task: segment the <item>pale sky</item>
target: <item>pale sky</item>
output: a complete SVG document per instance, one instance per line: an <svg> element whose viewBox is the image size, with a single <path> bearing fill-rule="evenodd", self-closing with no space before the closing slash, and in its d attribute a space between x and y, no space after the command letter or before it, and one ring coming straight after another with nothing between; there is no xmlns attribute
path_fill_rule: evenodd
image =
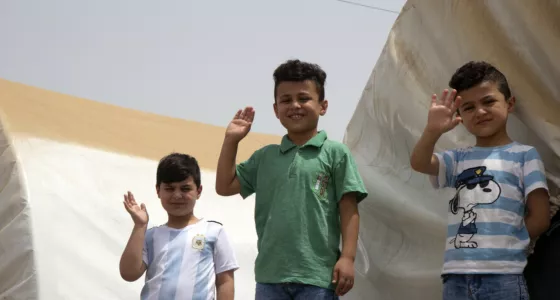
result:
<svg viewBox="0 0 560 300"><path fill-rule="evenodd" d="M327 73L326 95L329 100L329 112L321 119L319 127L326 130L331 138L341 140L365 85L382 50L397 14L347 4L333 0L237 0L208 1L98 0L94 1L62 0L0 0L0 78L98 101L174 117L223 126L227 125L238 108L254 106L257 114L252 131L277 134L286 133L273 113L273 70L287 59L296 58L320 64ZM406 0L355 0L361 3L399 12Z"/></svg>

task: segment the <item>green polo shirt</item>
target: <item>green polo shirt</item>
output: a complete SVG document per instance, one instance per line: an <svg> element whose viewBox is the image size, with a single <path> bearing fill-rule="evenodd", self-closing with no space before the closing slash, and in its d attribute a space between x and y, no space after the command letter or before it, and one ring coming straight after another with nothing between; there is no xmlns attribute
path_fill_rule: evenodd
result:
<svg viewBox="0 0 560 300"><path fill-rule="evenodd" d="M241 185L241 195L244 199L254 193L256 197L255 212L255 222L258 239L258 254L255 264L255 280L260 283L301 283L327 288L333 288L331 283L333 269L340 255L339 245L341 235L338 202L345 193L356 192L358 202L366 197L367 193L352 156L346 145L328 139L325 131L321 131L303 146L296 146L284 135L281 145L268 145L256 151L248 160L237 165L237 176Z"/></svg>

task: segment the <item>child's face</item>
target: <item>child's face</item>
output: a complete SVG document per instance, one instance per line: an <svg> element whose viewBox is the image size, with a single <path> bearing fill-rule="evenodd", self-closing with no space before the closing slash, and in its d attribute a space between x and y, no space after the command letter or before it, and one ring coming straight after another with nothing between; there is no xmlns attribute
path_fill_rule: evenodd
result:
<svg viewBox="0 0 560 300"><path fill-rule="evenodd" d="M276 95L274 106L274 110L277 117L289 133L301 133L308 132L317 128L318 121L319 117L325 114L328 106L328 100L319 101L319 95L315 83L310 80L299 82L283 82L278 85Z"/></svg>
<svg viewBox="0 0 560 300"><path fill-rule="evenodd" d="M486 81L474 87L459 93L458 96L461 96L461 102L458 110L465 126L469 132L478 137L489 137L504 129L507 122L508 114L513 111L515 100L513 97L506 99L504 95L499 91L498 87L494 82Z"/></svg>
<svg viewBox="0 0 560 300"><path fill-rule="evenodd" d="M202 189L201 185L198 189L191 176L185 180L180 182L166 183L162 183L156 188L163 207L167 212L170 215L177 217L186 216L193 213L194 206L196 201L200 196Z"/></svg>

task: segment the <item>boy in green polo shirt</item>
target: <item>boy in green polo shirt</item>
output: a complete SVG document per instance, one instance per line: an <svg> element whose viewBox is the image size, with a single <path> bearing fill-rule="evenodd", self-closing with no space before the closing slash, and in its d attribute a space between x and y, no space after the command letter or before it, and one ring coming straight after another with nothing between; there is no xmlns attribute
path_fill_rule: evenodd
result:
<svg viewBox="0 0 560 300"><path fill-rule="evenodd" d="M297 60L289 60L274 71L275 90L274 113L287 130L280 145L268 145L258 150L245 162L235 165L238 144L249 132L255 113L251 107L239 110L227 128L217 168L216 192L223 196L240 194L244 199L255 192L255 222L258 239L258 255L255 263L256 299L300 299L311 300L335 299L345 294L354 286L354 261L358 236L359 220L357 204L368 195L350 152L344 144L327 139L326 132L317 130L319 117L326 114L328 106L324 90L326 74L319 66ZM342 251L338 250L342 233Z"/></svg>

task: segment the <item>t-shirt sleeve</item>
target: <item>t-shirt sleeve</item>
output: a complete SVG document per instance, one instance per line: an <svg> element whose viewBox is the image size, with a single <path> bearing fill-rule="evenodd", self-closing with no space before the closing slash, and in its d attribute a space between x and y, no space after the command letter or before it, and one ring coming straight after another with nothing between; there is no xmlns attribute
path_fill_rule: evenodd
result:
<svg viewBox="0 0 560 300"><path fill-rule="evenodd" d="M214 257L215 273L219 274L226 271L232 270L236 270L239 268L235 254L234 250L230 242L229 237L223 227L221 227L217 237L216 243L214 249Z"/></svg>
<svg viewBox="0 0 560 300"><path fill-rule="evenodd" d="M535 148L532 148L525 153L524 163L522 170L522 179L525 199L530 193L536 189L543 188L548 191L546 176L544 165L540 156L538 152Z"/></svg>
<svg viewBox="0 0 560 300"><path fill-rule="evenodd" d="M257 173L261 152L262 151L258 150L252 154L250 158L236 166L236 175L241 187L240 194L244 199L248 197L253 194L256 190L257 186Z"/></svg>
<svg viewBox="0 0 560 300"><path fill-rule="evenodd" d="M448 150L438 153L434 153L439 162L439 170L437 176L429 176L432 186L436 189L454 187L455 183L457 169L458 155L458 150Z"/></svg>
<svg viewBox="0 0 560 300"><path fill-rule="evenodd" d="M368 194L354 159L348 148L344 147L344 152L340 159L336 164L334 170L334 174L335 192L337 201L340 201L345 194L350 193L356 193L356 199L358 203L367 197Z"/></svg>

